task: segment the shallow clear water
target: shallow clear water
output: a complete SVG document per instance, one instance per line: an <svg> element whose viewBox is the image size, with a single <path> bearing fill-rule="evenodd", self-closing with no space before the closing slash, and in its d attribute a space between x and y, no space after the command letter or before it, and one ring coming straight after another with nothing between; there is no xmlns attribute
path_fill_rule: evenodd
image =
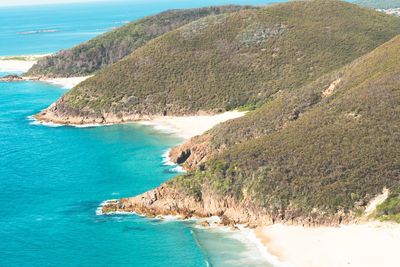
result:
<svg viewBox="0 0 400 267"><path fill-rule="evenodd" d="M96 216L96 209L103 200L135 195L157 186L175 174L170 171L171 166L163 166L162 155L167 149L181 140L173 136L157 132L149 128L132 124L87 128L61 127L50 127L32 124L28 117L37 112L58 98L65 90L57 87L36 82L17 82L13 83L0 83L0 234L1 266L205 266L207 260L211 266L243 266L243 260L250 266L267 266L259 251L227 233L214 233L192 227L192 223L184 222L153 220L131 215Z"/></svg>
<svg viewBox="0 0 400 267"><path fill-rule="evenodd" d="M140 266L147 264L157 267L157 261L151 262L154 258L163 259L158 266L193 266L203 264L202 256L194 241L188 228L183 227L178 223L166 223L151 221L134 216L96 216L96 209L102 200L137 194L156 186L173 175L166 166L162 166L161 154L170 146L179 140L131 125L126 125L92 128L50 127L31 125L27 117L53 101L61 94L63 90L39 83L23 83L0 83L0 178L0 207L0 240L1 262L3 266L27 265L31 266L50 265L82 266L134 264ZM176 254L170 255L172 249Z"/></svg>
<svg viewBox="0 0 400 267"><path fill-rule="evenodd" d="M148 127L131 124L89 128L49 127L33 124L29 117L52 103L67 91L58 87L37 82L0 83L0 266L223 266L269 266L261 251L240 234L223 231L199 229L191 222L153 220L131 215L98 216L95 211L103 200L135 195L157 186L175 175L171 170L172 166L163 166L162 156L168 148L182 141L177 137L156 131ZM63 6L0 8L0 55L15 55L53 52L76 44L123 22L171 8L203 6L210 5L211 1L150 2L120 2L111 6L107 3ZM17 34L21 32L55 28L60 31L55 33ZM211 4L250 3L247 1L230 1L218 0ZM252 3L265 3L256 0Z"/></svg>

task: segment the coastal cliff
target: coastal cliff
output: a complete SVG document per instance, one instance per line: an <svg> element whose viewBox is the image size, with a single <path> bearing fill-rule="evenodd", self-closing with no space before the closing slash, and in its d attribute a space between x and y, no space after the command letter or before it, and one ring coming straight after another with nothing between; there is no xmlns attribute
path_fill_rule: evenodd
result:
<svg viewBox="0 0 400 267"><path fill-rule="evenodd" d="M137 114L111 113L107 113L93 114L89 111L84 110L80 110L72 108L64 108L63 103L65 98L63 95L58 101L34 116L37 120L45 122L50 122L63 124L68 125L100 124L120 123L132 121L146 120L152 118L147 115Z"/></svg>
<svg viewBox="0 0 400 267"><path fill-rule="evenodd" d="M203 134L203 135L192 137L191 139L184 143L171 149L169 153L169 157L172 162L182 165L185 170L194 170L198 168L202 168L204 164L215 152L210 145L211 139L210 134Z"/></svg>
<svg viewBox="0 0 400 267"><path fill-rule="evenodd" d="M215 193L209 188L205 187L202 191L200 199L186 194L167 184L164 184L159 187L144 193L135 197L107 201L102 207L102 213L105 214L116 212L130 212L150 217L174 215L179 216L183 219L194 218L205 218L213 216L220 216L222 225L233 226L237 224L243 224L251 228L279 223L292 224L307 226L326 225L337 225L344 223L356 222L358 220L351 214L346 214L341 211L336 214L331 216L315 211L307 215L301 214L295 211L288 210L285 212L277 211L273 212L256 204L249 198L245 198L240 202L231 197L223 196Z"/></svg>
<svg viewBox="0 0 400 267"><path fill-rule="evenodd" d="M308 225L334 225L376 218L384 220L398 220L400 183L398 154L400 150L398 138L399 102L398 86L400 37L395 38L345 67L332 73L297 91L295 95L283 94L268 103L263 111L258 110L237 120L244 122L255 120L259 117L270 122L270 114L283 114L284 121L277 119L274 129L257 138L244 138L236 144L228 138L242 135L243 127L237 127L236 120L216 126L229 129L222 132L226 147L220 151L211 151L210 147L215 146L215 140L210 131L171 151L173 161L182 163L189 171L185 174L176 177L160 187L138 196L108 203L103 208L103 212L125 211L148 215L181 215L185 217L197 216L201 217L220 216L226 224L247 224L257 226L278 223ZM367 206L375 197L385 190L392 192L376 210ZM299 109L295 118L277 107L289 107L290 111L294 102ZM288 104L281 105L282 95ZM230 128L232 122L236 127Z"/></svg>

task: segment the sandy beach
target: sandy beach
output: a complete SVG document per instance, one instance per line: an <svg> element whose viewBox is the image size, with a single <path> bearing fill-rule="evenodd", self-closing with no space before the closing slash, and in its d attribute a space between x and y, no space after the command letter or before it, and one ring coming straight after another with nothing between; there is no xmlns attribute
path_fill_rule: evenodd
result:
<svg viewBox="0 0 400 267"><path fill-rule="evenodd" d="M39 55L28 55L6 56L0 56L0 72L25 72L29 70L37 61L40 58L50 55L51 54L41 54Z"/></svg>
<svg viewBox="0 0 400 267"><path fill-rule="evenodd" d="M35 77L24 77L24 80L37 81L53 84L67 89L70 89L74 87L81 82L91 77L92 76L87 76L83 77L79 77L59 78L39 78L39 79Z"/></svg>
<svg viewBox="0 0 400 267"><path fill-rule="evenodd" d="M156 129L163 131L174 133L183 138L188 139L194 136L202 134L216 125L222 122L232 119L238 118L244 115L245 112L234 111L230 111L215 115L184 116L180 117L176 116L169 116L155 117L150 120L142 121L138 122L139 124L152 126Z"/></svg>
<svg viewBox="0 0 400 267"><path fill-rule="evenodd" d="M188 139L192 137L203 133L218 124L225 121L243 116L245 112L231 111L216 115L184 116L180 117L174 116L165 116L155 117L150 120L142 121L138 122L138 123L151 126L159 130L174 133L185 139ZM22 73L27 71L36 63L39 58L48 55L22 55L20 56L0 57L0 72L15 72ZM81 82L91 77L92 76L87 76L83 77L57 78L24 77L22 79L28 81L37 81L49 83L69 89L72 88Z"/></svg>
<svg viewBox="0 0 400 267"><path fill-rule="evenodd" d="M19 73L23 73L29 70L37 61L39 58L49 55L47 54L43 55L26 55L16 56L0 57L0 72L8 72L12 73L14 72ZM27 77L23 77L23 80L38 81L49 83L69 89L72 88L78 84L91 76L87 76L83 77L58 78L49 78Z"/></svg>
<svg viewBox="0 0 400 267"><path fill-rule="evenodd" d="M29 70L36 62L37 61L31 60L16 60L0 59L0 72L25 72Z"/></svg>
<svg viewBox="0 0 400 267"><path fill-rule="evenodd" d="M400 246L400 225L396 224L375 222L364 223L366 224L347 225L336 227L320 227L310 228L298 226L288 226L279 224L256 229L256 234L267 248L269 252L278 257L281 261L286 262L295 267L388 267L399 266L399 261L398 254Z"/></svg>

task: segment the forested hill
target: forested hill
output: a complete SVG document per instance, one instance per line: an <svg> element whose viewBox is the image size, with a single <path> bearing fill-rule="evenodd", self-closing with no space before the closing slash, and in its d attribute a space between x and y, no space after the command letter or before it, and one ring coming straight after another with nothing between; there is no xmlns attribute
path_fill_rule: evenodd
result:
<svg viewBox="0 0 400 267"><path fill-rule="evenodd" d="M220 133L212 130L211 134L227 139L226 148L219 154L206 161L203 167L173 180L166 185L200 201L211 191L224 198L232 197L239 203L248 203L249 200L272 218L285 221L302 221L312 223L329 222L329 218L337 218L336 224L348 216L355 218L363 215L367 203L386 188L391 192L391 196L386 203L378 207L377 215L382 219L400 219L400 110L400 36L394 39L343 68L333 72L294 92L285 92L269 102L260 111L245 117L234 124L227 123L219 126ZM259 134L237 144L235 138L240 138L249 128L249 121ZM296 118L290 116L289 110L297 111ZM267 123L259 123L262 119Z"/></svg>
<svg viewBox="0 0 400 267"><path fill-rule="evenodd" d="M148 41L190 22L206 16L237 11L243 9L256 7L244 6L235 6L230 6L210 7L193 9L173 10L168 11L141 19L127 24L110 32L108 32L88 41L73 48L61 51L53 55L43 58L26 73L25 76L64 77L89 75L105 66L113 63L128 55L136 49L144 44Z"/></svg>
<svg viewBox="0 0 400 267"><path fill-rule="evenodd" d="M276 93L281 90L295 90L329 72L339 68L380 45L400 33L400 19L345 2L325 0L296 1L255 9L242 10L232 13L209 16L188 24L150 41L120 61L99 71L95 76L80 84L65 95L54 105L39 115L39 119L70 123L102 123L124 121L139 119L154 115L176 115L195 114L200 111L217 112L248 106L259 106L266 102Z"/></svg>

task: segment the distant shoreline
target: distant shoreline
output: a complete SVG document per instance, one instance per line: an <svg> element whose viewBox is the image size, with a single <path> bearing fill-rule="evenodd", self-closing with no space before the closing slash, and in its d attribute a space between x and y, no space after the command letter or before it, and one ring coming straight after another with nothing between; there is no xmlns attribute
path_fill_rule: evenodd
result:
<svg viewBox="0 0 400 267"><path fill-rule="evenodd" d="M37 124L66 125L80 127L100 126L105 125L127 123L136 123L150 126L158 130L166 132L171 132L184 139L190 139L190 138L203 133L220 123L228 120L238 118L244 115L246 112L232 111L222 113L213 115L207 114L202 114L190 116L149 116L148 119L130 119L117 121L111 121L108 123L72 123L66 123L62 121L58 121L54 118L53 120L50 114L46 117L39 114L33 116L37 122ZM23 55L19 56L0 57L0 72L25 72L31 68L37 61L36 60L46 55ZM70 89L92 76L60 78L23 77L19 77L14 80L17 81L38 81L48 83ZM10 81L15 81L11 79Z"/></svg>
<svg viewBox="0 0 400 267"><path fill-rule="evenodd" d="M60 86L66 89L71 89L77 85L78 84L91 77L92 76L84 76L82 77L78 77L58 78L51 78L31 77L24 77L22 78L26 81L38 81L52 84L58 86Z"/></svg>
<svg viewBox="0 0 400 267"><path fill-rule="evenodd" d="M15 73L20 74L25 72L29 70L40 58L51 55L52 54L40 54L36 55L26 55L4 56L0 56L0 72ZM70 89L91 76L85 76L83 77L56 78L31 77L21 77L20 81L39 81L48 83L63 87L67 89ZM17 79L14 81L18 81Z"/></svg>
<svg viewBox="0 0 400 267"><path fill-rule="evenodd" d="M40 57L43 57L43 55L39 55L35 56L32 55L28 56L4 56L0 57L0 72L25 72L29 70L37 61Z"/></svg>
<svg viewBox="0 0 400 267"><path fill-rule="evenodd" d="M136 124L149 126L161 132L174 134L175 135L186 140L204 133L218 124L229 120L238 118L246 114L246 112L232 111L228 111L223 113L212 115L175 116L149 116L146 120L145 118L136 120L116 121L101 123L92 122L90 123L68 123L47 117L43 117L39 114L32 116L37 122L34 124L68 126L79 128L101 126L106 126L118 124L134 123ZM70 79L69 77L64 79Z"/></svg>
<svg viewBox="0 0 400 267"><path fill-rule="evenodd" d="M29 70L40 58L51 55L52 54L39 54L35 55L24 55L4 56L0 56L0 72L25 72Z"/></svg>
<svg viewBox="0 0 400 267"><path fill-rule="evenodd" d="M215 126L215 125L225 121L243 116L246 112L233 111L230 111L219 114L211 115L177 116L153 116L148 119L137 120L117 121L109 123L93 123L87 124L88 127L93 126L98 126L131 122L150 126L158 130L166 132L171 132L184 139L190 139L190 138L203 133ZM37 61L36 60L46 55L22 55L18 56L0 57L0 71L11 72L25 72L31 68ZM30 77L22 77L21 81L38 81L52 84L63 87L68 89L72 88L81 82L91 77L92 76L86 76L84 77L54 78ZM86 124L65 123L49 119L41 118L41 116L34 116L38 124L46 124L67 125L81 127L85 127Z"/></svg>

